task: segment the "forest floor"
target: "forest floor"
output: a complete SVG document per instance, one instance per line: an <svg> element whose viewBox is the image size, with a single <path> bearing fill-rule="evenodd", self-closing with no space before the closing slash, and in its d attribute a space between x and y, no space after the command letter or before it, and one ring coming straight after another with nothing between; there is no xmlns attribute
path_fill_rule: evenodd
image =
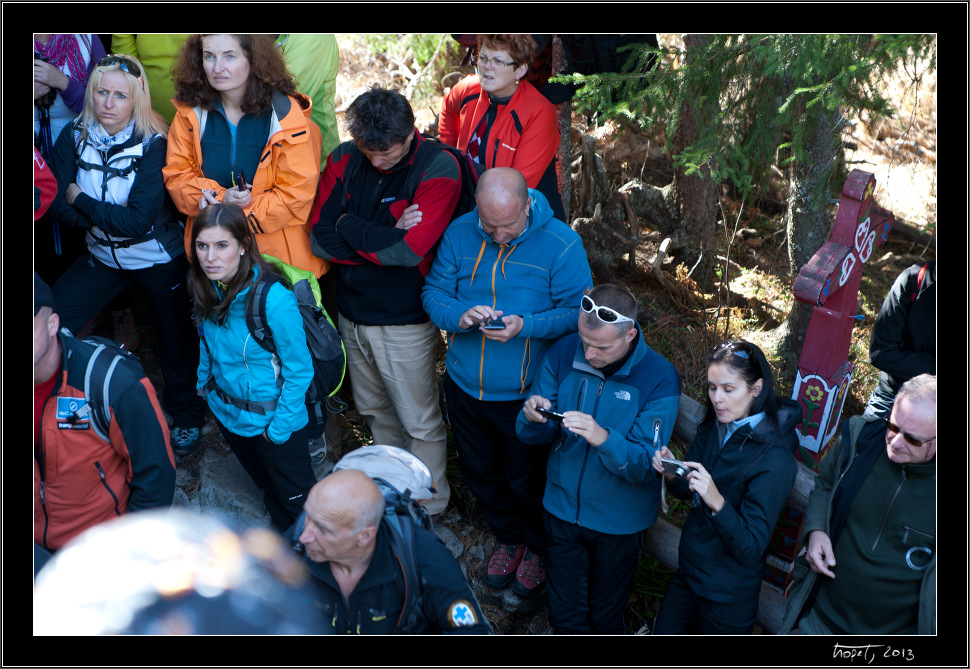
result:
<svg viewBox="0 0 970 669"><path fill-rule="evenodd" d="M650 275L649 264L657 254L657 241L649 239L649 229L641 226L642 243L637 247L635 269L627 264L614 268L618 279L631 288L641 301L641 325L648 344L673 362L681 375L683 392L703 401L706 353L727 335L746 338L757 343L784 320L793 302L783 219L786 196L782 178L755 202L736 202L727 191L721 199L721 246L717 254L731 258L723 290L700 301L686 301L663 288ZM857 118L847 136L846 161L876 174L876 204L893 212L898 219L932 236L929 244L910 241L892 232L865 269L859 299L860 324L853 331L850 355L857 365L842 417L861 413L878 376L868 363L869 334L883 298L899 272L911 264L936 257L936 74L929 75L917 92L906 88L902 75L888 89L902 111L897 120ZM421 132L436 134L436 115L443 91L439 78L450 71L472 72L456 65L460 56L455 50L445 71L414 77L408 54L376 53L358 35L338 35L341 52L336 101L339 122L347 105L373 83L402 89L414 82L413 105ZM673 176L669 157L662 150L663 138L632 127L621 131L608 124L597 126L581 115L573 114L573 127L594 135L613 190L635 178L664 187ZM671 572L646 554L638 570L628 612L628 631L637 632L653 619ZM486 597L482 603L497 632L508 634L532 634L548 632L544 609L511 610L498 598ZM461 515L456 524L475 529L461 534L468 544L487 544L490 534L469 492L461 483L455 448L450 447L449 476L454 491L452 507ZM340 444L334 444L337 456L372 440L354 407L348 382L341 394L348 406L340 415ZM162 382L152 352L152 334L143 307L135 310L143 340L140 352L153 382ZM794 370L778 370L780 392L790 394ZM689 268L666 265L667 276L683 280ZM753 229L755 242L732 238L734 229ZM216 429L208 434L206 442L223 442ZM476 576L483 580L484 565L476 566ZM191 457L179 466L197 467ZM208 443L228 453L224 443ZM660 35L662 43L676 36Z"/></svg>

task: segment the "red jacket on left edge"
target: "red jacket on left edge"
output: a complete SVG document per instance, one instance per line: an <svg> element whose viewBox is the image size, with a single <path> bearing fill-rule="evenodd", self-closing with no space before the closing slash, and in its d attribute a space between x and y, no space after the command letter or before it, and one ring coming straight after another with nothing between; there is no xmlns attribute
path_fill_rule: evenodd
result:
<svg viewBox="0 0 970 669"><path fill-rule="evenodd" d="M57 550L84 530L130 511L169 506L173 500L175 481L175 463L170 444L169 431L154 389L149 379L119 365L112 378L108 392L111 411L110 442L103 441L95 432L87 419L70 422L65 419L77 409L79 397L83 403L85 370L95 346L62 333L58 334L62 348L62 360L53 389L42 410L39 443L35 443L34 482L34 542L51 551Z"/></svg>

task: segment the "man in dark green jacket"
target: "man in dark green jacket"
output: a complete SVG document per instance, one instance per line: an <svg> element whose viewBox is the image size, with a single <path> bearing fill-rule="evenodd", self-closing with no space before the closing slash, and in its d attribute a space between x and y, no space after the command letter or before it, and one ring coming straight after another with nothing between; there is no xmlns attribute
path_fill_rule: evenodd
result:
<svg viewBox="0 0 970 669"><path fill-rule="evenodd" d="M809 501L804 526L807 548L796 564L798 584L790 596L781 632L808 634L936 634L936 626L936 394L936 377L925 373L906 382L899 391L887 420L856 416L843 423L841 439L824 458Z"/></svg>

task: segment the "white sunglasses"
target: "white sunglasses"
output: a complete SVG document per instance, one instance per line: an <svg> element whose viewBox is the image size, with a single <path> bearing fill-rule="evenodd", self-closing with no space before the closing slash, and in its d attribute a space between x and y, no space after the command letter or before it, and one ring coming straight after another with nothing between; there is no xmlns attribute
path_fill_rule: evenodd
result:
<svg viewBox="0 0 970 669"><path fill-rule="evenodd" d="M598 318L605 323L614 324L625 322L636 323L633 319L626 317L610 307L603 306L599 306L588 296L584 295L581 302L581 307L584 312L589 313L595 312Z"/></svg>

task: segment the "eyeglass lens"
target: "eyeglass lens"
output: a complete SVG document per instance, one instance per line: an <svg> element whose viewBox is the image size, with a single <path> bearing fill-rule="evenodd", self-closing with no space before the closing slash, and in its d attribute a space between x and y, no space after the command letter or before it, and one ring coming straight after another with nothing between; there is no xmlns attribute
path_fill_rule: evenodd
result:
<svg viewBox="0 0 970 669"><path fill-rule="evenodd" d="M889 432L896 434L901 434L904 440L913 447L919 448L933 440L935 437L929 439L925 441L922 441L911 435L903 431L888 418L883 418L884 422Z"/></svg>

